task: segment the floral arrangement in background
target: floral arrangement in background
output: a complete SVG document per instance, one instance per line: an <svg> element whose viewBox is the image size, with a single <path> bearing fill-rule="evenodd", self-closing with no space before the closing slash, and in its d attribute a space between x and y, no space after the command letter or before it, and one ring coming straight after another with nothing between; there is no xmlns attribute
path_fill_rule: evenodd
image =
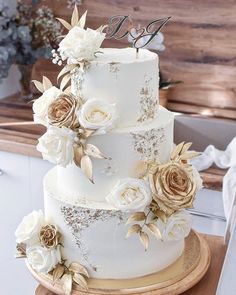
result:
<svg viewBox="0 0 236 295"><path fill-rule="evenodd" d="M30 90L25 88L29 85L31 77L32 65L40 58L44 58L48 59L51 58L51 51L56 45L58 41L58 37L62 34L62 29L59 23L55 19L52 10L45 6L43 6L35 10L33 4L25 4L18 0L17 5L16 14L12 16L9 15L9 8L7 4L0 4L0 15L1 19L0 26L1 30L0 35L0 62L1 66L0 75L0 81L8 75L8 70L12 64L17 64L22 76L21 83L22 81L22 87L25 92L23 95L27 95L26 91L30 92Z"/></svg>
<svg viewBox="0 0 236 295"><path fill-rule="evenodd" d="M17 11L16 15L12 18L13 21L10 25L13 31L13 35L12 38L14 42L15 46L17 50L17 54L15 60L17 64L34 64L38 58L51 58L51 49L57 45L58 41L58 37L62 34L62 30L60 24L56 21L52 10L45 6L43 6L35 10L32 5L24 4L20 1L18 1L17 6Z"/></svg>
<svg viewBox="0 0 236 295"><path fill-rule="evenodd" d="M87 280L90 276L84 266L77 262L73 262L68 265L65 259L63 259L61 250L63 238L57 226L48 222L45 218L41 210L39 211L35 211L24 217L22 221L17 228L15 232L17 247L16 258L26 258L33 269L40 273L48 274L52 274L53 284L60 280L66 295L70 295L72 290L72 284L75 283L87 290Z"/></svg>
<svg viewBox="0 0 236 295"><path fill-rule="evenodd" d="M147 168L144 176L140 179L121 179L108 195L106 199L113 207L119 210L125 211L131 214L127 221L127 224L132 224L127 233L127 237L137 233L146 250L149 244L149 233L153 234L157 239L165 241L180 240L188 236L191 229L191 216L183 209L192 208L197 191L202 187L202 181L198 172L189 162L193 158L200 154L189 150L191 143L186 143L182 142L171 152L170 159L167 163L156 163L158 162L147 163Z"/></svg>
<svg viewBox="0 0 236 295"><path fill-rule="evenodd" d="M14 61L15 53L16 55L16 49L13 43L12 42L12 36L13 32L9 26L11 19L9 15L9 8L5 3L1 2L0 3L0 82L1 84L2 80L8 76L8 72L10 67Z"/></svg>
<svg viewBox="0 0 236 295"><path fill-rule="evenodd" d="M78 6L82 4L83 2L83 0L67 0L67 7L71 9L74 8L75 5ZM46 1L44 0L32 0L32 4L34 4L38 3L42 1ZM61 0L57 0L58 2Z"/></svg>

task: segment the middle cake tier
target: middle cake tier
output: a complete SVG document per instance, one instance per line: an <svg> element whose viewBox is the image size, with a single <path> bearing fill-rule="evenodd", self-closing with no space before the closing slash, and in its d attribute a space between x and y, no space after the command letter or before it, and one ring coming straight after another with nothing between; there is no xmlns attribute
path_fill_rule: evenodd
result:
<svg viewBox="0 0 236 295"><path fill-rule="evenodd" d="M78 201L85 204L89 201L104 202L106 197L117 182L124 178L138 178L142 176L145 170L145 162L150 161L159 161L163 163L168 160L173 146L173 127L174 117L172 113L161 107L158 112L157 117L152 123L137 127L130 128L114 129L105 134L96 135L89 138L88 142L99 148L109 159L93 159L93 165L94 183L91 183L85 176L79 167L74 164L70 164L65 168L57 165L57 185L64 201L74 202Z"/></svg>

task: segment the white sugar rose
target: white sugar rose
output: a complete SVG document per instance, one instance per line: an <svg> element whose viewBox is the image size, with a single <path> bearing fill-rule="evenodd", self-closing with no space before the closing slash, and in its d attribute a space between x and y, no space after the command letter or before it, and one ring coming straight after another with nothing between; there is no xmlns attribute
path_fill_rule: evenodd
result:
<svg viewBox="0 0 236 295"><path fill-rule="evenodd" d="M98 31L87 28L88 29L83 29L78 26L74 26L60 43L58 49L63 60L67 60L67 64L76 64L83 60L88 60L86 61L93 60L95 57L94 53L98 52L101 45L105 38L105 34Z"/></svg>
<svg viewBox="0 0 236 295"><path fill-rule="evenodd" d="M116 119L116 113L114 104L111 104L107 102L100 100L95 99L91 99L87 101L86 101L77 114L80 124L85 128L97 130L99 129L104 131L110 129Z"/></svg>
<svg viewBox="0 0 236 295"><path fill-rule="evenodd" d="M165 241L177 241L182 239L188 236L190 232L192 223L191 216L188 212L181 210L171 215L168 219L166 224L164 223L159 219L158 218L157 225L161 231L162 235L162 239Z"/></svg>
<svg viewBox="0 0 236 295"><path fill-rule="evenodd" d="M149 188L145 181L140 179L130 178L124 178L119 181L115 186L110 193L106 198L107 202L113 206L117 209L122 211L131 212L144 211L146 207L150 204L151 200L151 193Z"/></svg>
<svg viewBox="0 0 236 295"><path fill-rule="evenodd" d="M26 255L28 260L30 264L37 272L46 273L47 273L54 269L57 264L61 262L61 257L60 246L55 247L57 248L52 249L48 249L42 246L36 245L35 246L29 247L26 250Z"/></svg>
<svg viewBox="0 0 236 295"><path fill-rule="evenodd" d="M37 146L37 150L42 153L44 159L54 164L60 165L65 167L72 162L74 157L74 153L73 146L76 135L76 133L69 129L65 127L61 128L50 126L47 131L43 136L39 138L39 142Z"/></svg>
<svg viewBox="0 0 236 295"><path fill-rule="evenodd" d="M33 104L34 120L37 123L47 126L49 125L48 118L48 110L50 105L53 101L57 99L57 98L61 93L61 92L57 87L53 86L47 90L37 99L35 101Z"/></svg>
<svg viewBox="0 0 236 295"><path fill-rule="evenodd" d="M22 221L17 228L15 232L16 240L17 243L24 243L28 245L31 245L39 241L39 234L40 230L44 223L44 219L42 211L38 211L34 211L28 215L24 217Z"/></svg>

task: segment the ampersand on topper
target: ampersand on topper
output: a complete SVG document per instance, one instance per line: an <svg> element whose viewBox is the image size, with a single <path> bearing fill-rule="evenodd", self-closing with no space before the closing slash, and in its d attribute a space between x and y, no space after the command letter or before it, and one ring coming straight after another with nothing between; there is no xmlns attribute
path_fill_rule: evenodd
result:
<svg viewBox="0 0 236 295"><path fill-rule="evenodd" d="M133 46L137 51L151 42L160 31L166 24L170 19L172 17L168 17L152 21L145 27L135 27L131 18L129 15L115 15L110 18L108 24L106 28L106 38L109 39L116 38L114 39L120 40L126 37L131 37L132 42Z"/></svg>

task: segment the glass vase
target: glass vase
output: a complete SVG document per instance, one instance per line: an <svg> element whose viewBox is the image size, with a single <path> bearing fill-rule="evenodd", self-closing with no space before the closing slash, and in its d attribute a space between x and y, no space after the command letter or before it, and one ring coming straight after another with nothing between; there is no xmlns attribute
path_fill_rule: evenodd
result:
<svg viewBox="0 0 236 295"><path fill-rule="evenodd" d="M20 83L21 88L20 91L20 98L24 100L30 100L33 98L32 89L31 78L33 66L32 64L26 65L19 64L18 67L19 70L21 74Z"/></svg>

